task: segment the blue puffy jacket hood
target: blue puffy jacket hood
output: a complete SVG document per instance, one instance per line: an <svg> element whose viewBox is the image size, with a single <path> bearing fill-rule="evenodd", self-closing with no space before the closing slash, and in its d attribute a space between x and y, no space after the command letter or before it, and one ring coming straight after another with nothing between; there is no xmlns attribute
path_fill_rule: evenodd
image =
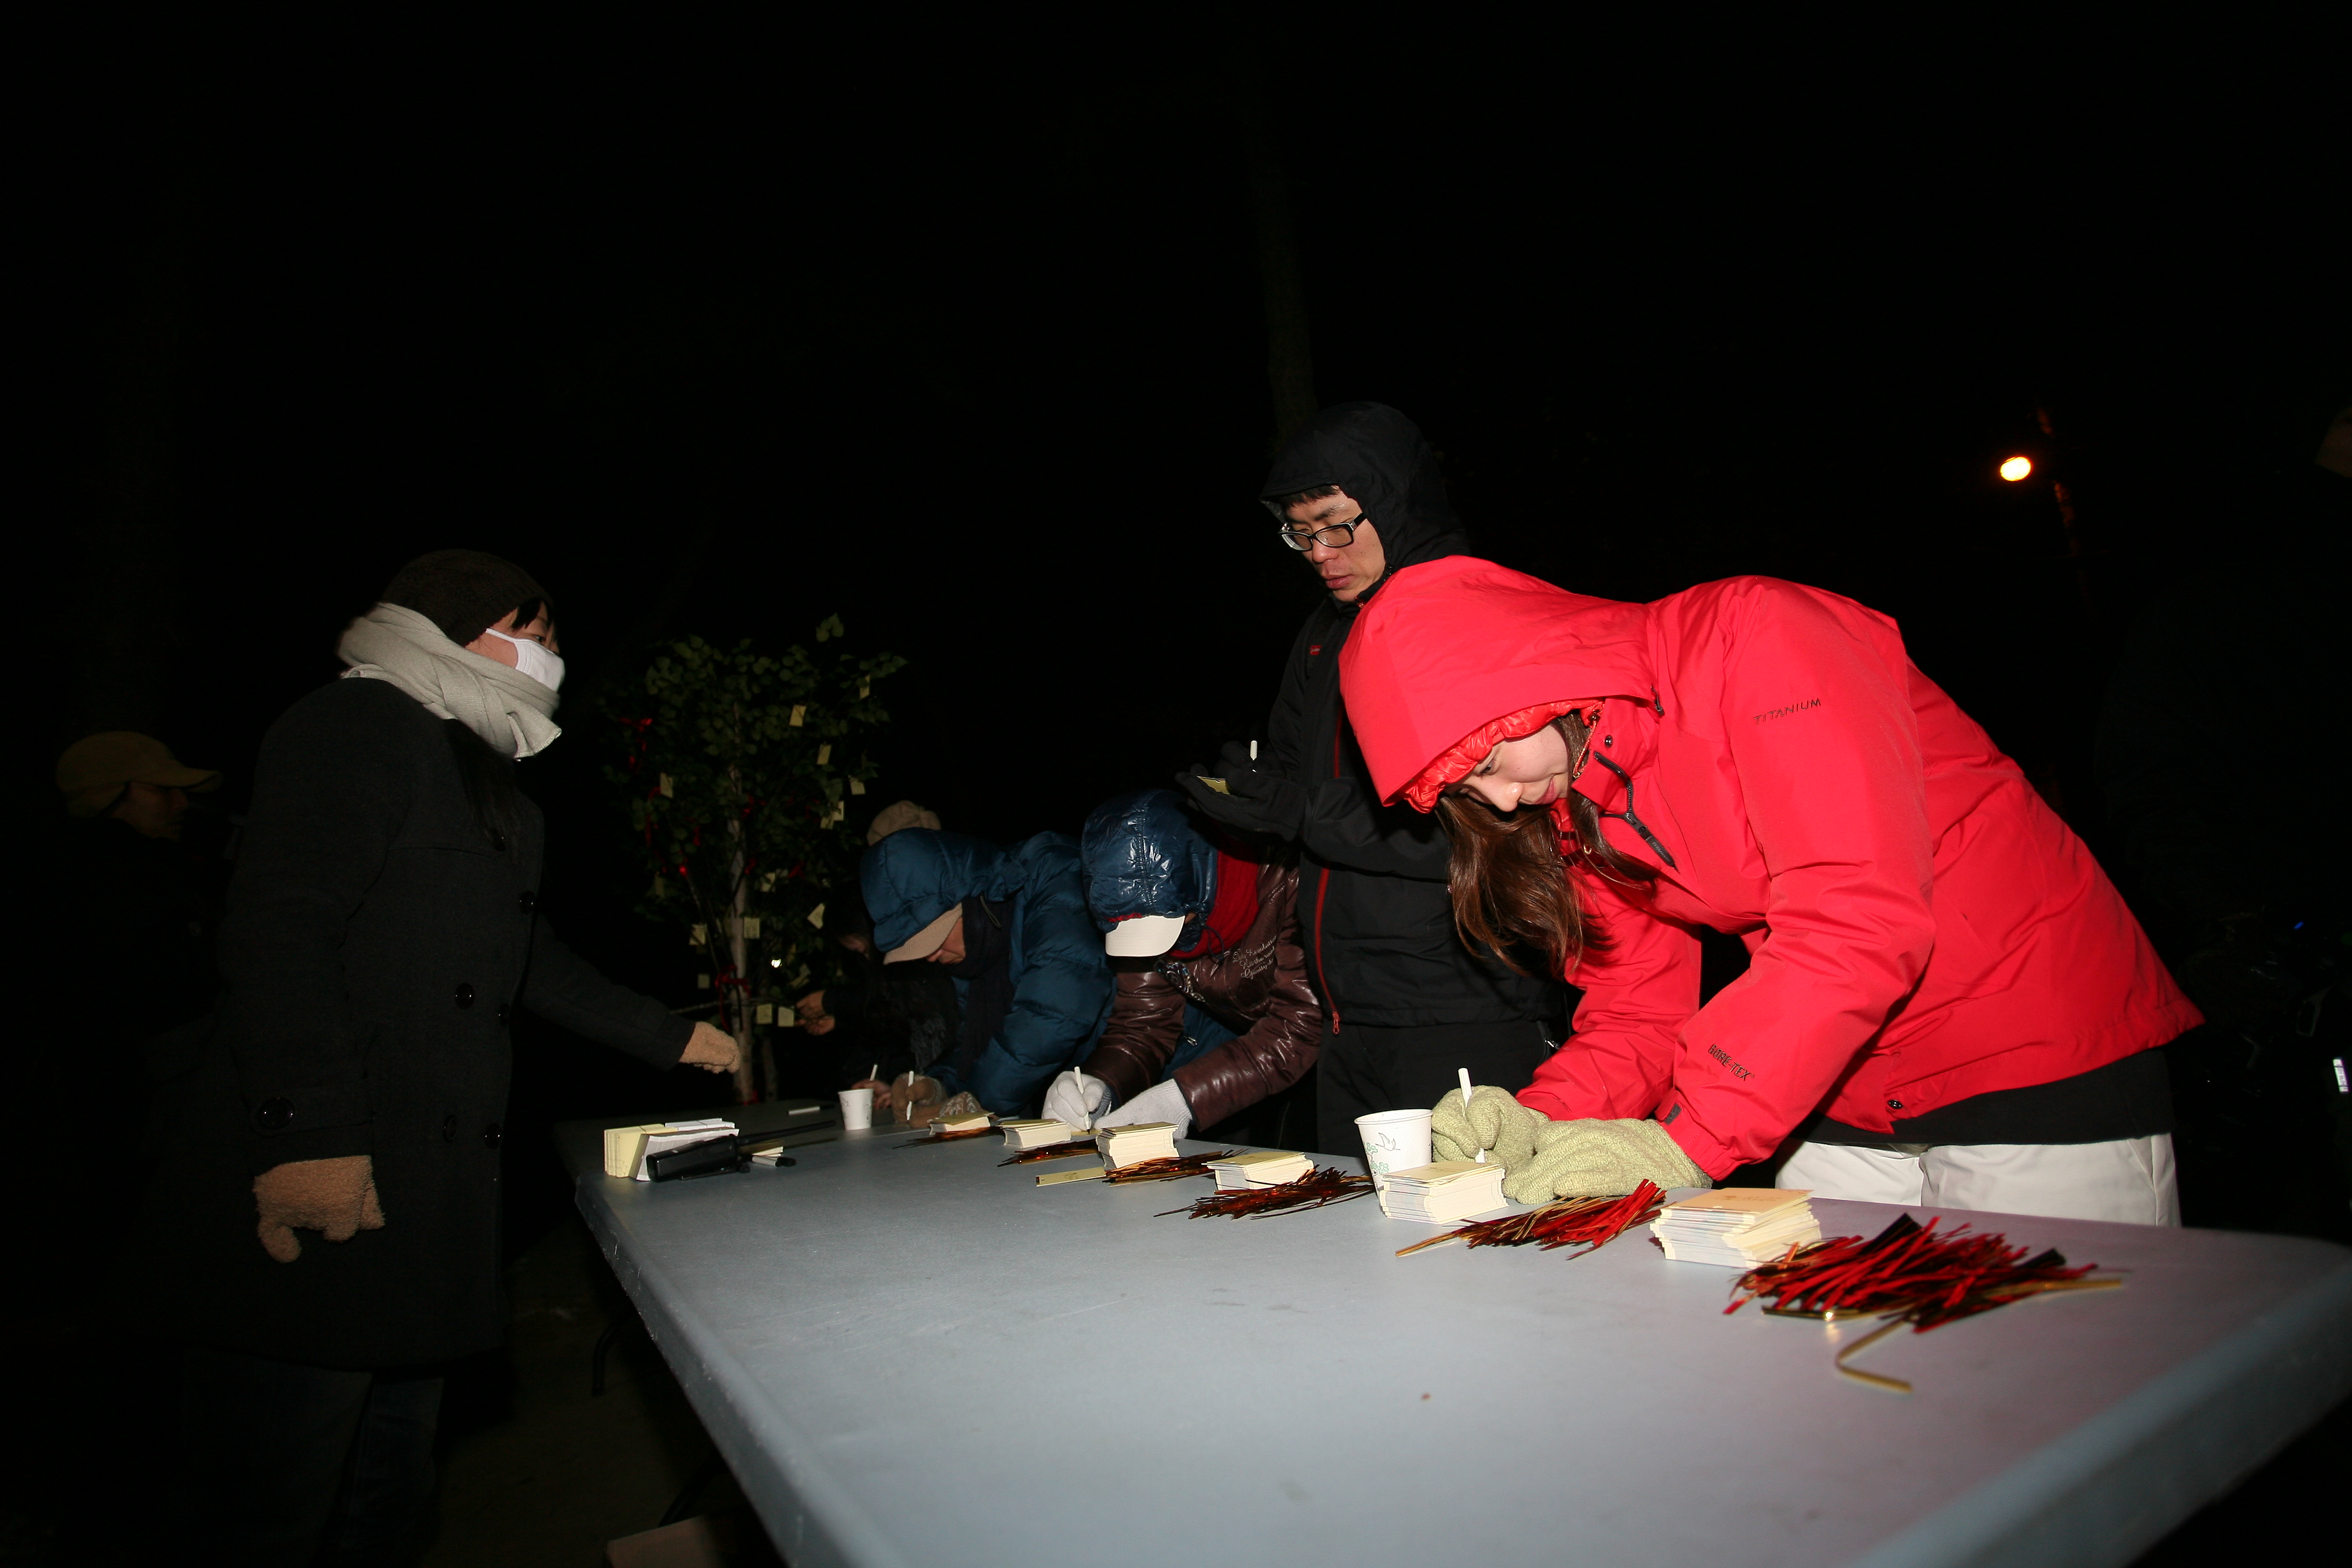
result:
<svg viewBox="0 0 2352 1568"><path fill-rule="evenodd" d="M1110 1005L1112 977L1101 938L1086 909L1076 844L1066 834L1041 834L1009 848L945 831L912 827L890 835L867 850L860 864L861 890L874 924L876 947L886 954L966 899L1003 905L1014 1004L997 1034L973 1060L967 1081L945 1082L950 1092L968 1089L990 1110L1006 1114L1034 1111L1050 1079L1090 1048Z"/></svg>
<svg viewBox="0 0 2352 1568"><path fill-rule="evenodd" d="M992 902L1005 897L995 884L1006 854L995 846L966 835L911 827L892 834L866 850L860 863L860 889L874 928L876 948L884 954L895 950L963 900L976 896Z"/></svg>
<svg viewBox="0 0 2352 1568"><path fill-rule="evenodd" d="M1215 900L1218 851L1195 827L1174 791L1162 788L1116 797L1094 809L1084 826L1080 851L1087 904L1098 931L1108 931L1118 921L1141 916L1182 917L1187 922L1174 947L1181 952L1198 942L1201 921Z"/></svg>

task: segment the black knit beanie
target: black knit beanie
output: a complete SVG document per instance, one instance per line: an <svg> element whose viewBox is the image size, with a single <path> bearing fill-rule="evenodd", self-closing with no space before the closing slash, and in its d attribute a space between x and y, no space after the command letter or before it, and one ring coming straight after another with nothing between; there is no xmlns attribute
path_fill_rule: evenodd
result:
<svg viewBox="0 0 2352 1568"><path fill-rule="evenodd" d="M448 639L463 647L509 613L535 601L551 612L550 596L524 570L501 558L478 551L454 549L434 552L413 560L397 572L380 597L382 602L408 607L430 618Z"/></svg>

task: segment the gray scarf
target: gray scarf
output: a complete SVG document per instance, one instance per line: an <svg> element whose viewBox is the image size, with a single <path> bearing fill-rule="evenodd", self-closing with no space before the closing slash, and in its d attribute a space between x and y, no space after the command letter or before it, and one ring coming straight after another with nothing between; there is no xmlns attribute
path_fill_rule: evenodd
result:
<svg viewBox="0 0 2352 1568"><path fill-rule="evenodd" d="M505 664L473 653L449 640L427 616L404 606L381 603L350 625L338 644L338 655L351 667L343 676L386 680L421 703L431 714L462 722L495 751L520 760L546 749L562 731L550 718L558 701L556 691Z"/></svg>

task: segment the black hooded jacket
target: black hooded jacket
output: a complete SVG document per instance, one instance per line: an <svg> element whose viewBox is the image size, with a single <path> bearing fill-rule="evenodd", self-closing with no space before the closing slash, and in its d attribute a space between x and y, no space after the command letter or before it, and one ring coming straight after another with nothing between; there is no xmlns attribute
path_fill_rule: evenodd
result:
<svg viewBox="0 0 2352 1568"><path fill-rule="evenodd" d="M1320 411L1277 455L1262 494L1271 510L1280 497L1334 484L1358 501L1382 542L1386 574L1352 605L1327 598L1307 618L1286 668L1268 723L1268 769L1307 787L1298 911L1312 978L1326 998L1332 1023L1404 1026L1559 1018L1565 1010L1561 988L1473 953L1456 934L1447 887L1448 843L1435 819L1404 806L1382 807L1345 718L1339 681L1339 653L1358 611L1398 569L1470 550L1430 449L1416 426L1396 410L1373 403L1349 403Z"/></svg>

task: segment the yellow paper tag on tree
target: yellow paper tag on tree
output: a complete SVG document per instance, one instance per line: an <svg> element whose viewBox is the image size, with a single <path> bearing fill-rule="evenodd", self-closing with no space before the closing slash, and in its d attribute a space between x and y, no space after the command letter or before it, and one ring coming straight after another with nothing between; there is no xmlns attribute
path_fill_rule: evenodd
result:
<svg viewBox="0 0 2352 1568"><path fill-rule="evenodd" d="M658 784L658 792L662 796L674 798L675 793L674 784L671 775L665 773L659 775Z"/></svg>
<svg viewBox="0 0 2352 1568"><path fill-rule="evenodd" d="M828 763L830 759L831 746L829 742L820 744L817 753L816 760L817 764L821 766Z"/></svg>
<svg viewBox="0 0 2352 1568"><path fill-rule="evenodd" d="M864 781L853 778L849 783L848 788L851 795L862 795L866 793Z"/></svg>
<svg viewBox="0 0 2352 1568"><path fill-rule="evenodd" d="M742 921L743 935L749 940L755 940L760 937L761 925L761 917L753 916L746 916Z"/></svg>
<svg viewBox="0 0 2352 1568"><path fill-rule="evenodd" d="M711 976L708 973L698 973L696 980L696 989L700 990L707 990L711 988Z"/></svg>
<svg viewBox="0 0 2352 1568"><path fill-rule="evenodd" d="M791 727L803 727L805 718L805 705L796 704L791 709L787 723Z"/></svg>
<svg viewBox="0 0 2352 1568"><path fill-rule="evenodd" d="M697 947L707 945L708 939L707 925L699 923L690 926L690 944Z"/></svg>
<svg viewBox="0 0 2352 1568"><path fill-rule="evenodd" d="M755 1023L761 1025L769 1025L774 1023L775 1006L770 1003L762 1003L758 1005L755 1010Z"/></svg>
<svg viewBox="0 0 2352 1568"><path fill-rule="evenodd" d="M825 906L821 902L812 910L807 917L808 921L814 928L823 929Z"/></svg>

